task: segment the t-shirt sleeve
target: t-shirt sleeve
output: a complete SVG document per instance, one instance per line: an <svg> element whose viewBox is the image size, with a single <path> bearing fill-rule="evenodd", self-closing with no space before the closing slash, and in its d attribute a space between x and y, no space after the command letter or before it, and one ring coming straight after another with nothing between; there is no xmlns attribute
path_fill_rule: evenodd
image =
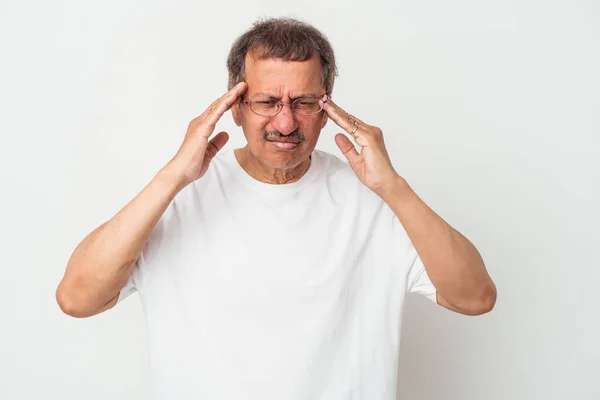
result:
<svg viewBox="0 0 600 400"><path fill-rule="evenodd" d="M391 218L392 233L391 237L392 241L391 245L393 249L395 259L399 260L402 266L401 270L406 281L406 290L410 293L417 293L423 295L432 301L437 304L437 291L430 279L423 263L403 226L397 217L390 208L386 206L387 217Z"/></svg>
<svg viewBox="0 0 600 400"><path fill-rule="evenodd" d="M135 270L138 266L138 262L137 261L132 270L130 274L126 283L120 292L117 300L117 304L119 303L133 293L138 291L137 290L136 283L135 284L134 274Z"/></svg>
<svg viewBox="0 0 600 400"><path fill-rule="evenodd" d="M169 224L174 222L178 223L177 219L178 217L175 208L176 201L174 199L168 206L157 222L150 235L132 269L127 281L120 292L117 300L117 304L122 301L134 292L138 292L140 295L144 293L144 278L148 268L156 264L157 256L164 246L165 240L171 240L169 234L167 234Z"/></svg>
<svg viewBox="0 0 600 400"><path fill-rule="evenodd" d="M417 293L423 295L432 301L437 304L437 298L436 289L429 277L423 263L418 255L415 248L411 244L411 250L414 252L413 261L408 274L408 291L411 293Z"/></svg>

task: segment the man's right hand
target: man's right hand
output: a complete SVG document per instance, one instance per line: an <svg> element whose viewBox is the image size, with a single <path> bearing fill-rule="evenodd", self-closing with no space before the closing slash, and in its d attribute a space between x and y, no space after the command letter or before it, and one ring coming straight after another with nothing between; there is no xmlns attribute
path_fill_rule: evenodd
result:
<svg viewBox="0 0 600 400"><path fill-rule="evenodd" d="M181 189L204 175L212 159L221 148L225 145L229 138L229 135L223 131L217 134L209 142L209 138L213 132L218 121L221 117L236 101L247 89L247 84L244 82L240 82L220 98L213 102L209 108L203 113L191 121L182 144L176 154L169 162L165 168L174 174L179 181L179 186Z"/></svg>
<svg viewBox="0 0 600 400"><path fill-rule="evenodd" d="M66 314L80 318L92 316L113 307L118 301L120 291L126 283L137 260L157 223L178 192L190 183L203 176L216 153L224 146L228 139L227 133L221 132L209 141L218 120L236 101L247 89L247 84L242 82L216 101L201 115L191 121L184 140L178 152L161 171L143 190L111 219L98 227L84 238L71 255L63 278L56 291L56 298L60 307Z"/></svg>

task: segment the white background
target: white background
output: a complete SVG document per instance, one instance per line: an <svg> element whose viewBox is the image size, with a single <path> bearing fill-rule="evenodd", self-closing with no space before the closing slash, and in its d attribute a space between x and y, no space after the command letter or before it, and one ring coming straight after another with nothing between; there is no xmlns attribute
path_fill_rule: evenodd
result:
<svg viewBox="0 0 600 400"><path fill-rule="evenodd" d="M0 1L0 6L0 121L1 246L0 399L145 399L148 395L147 339L139 296L134 295L109 312L85 320L62 315L53 297L71 252L85 235L108 219L140 191L177 150L190 120L226 91L225 60L233 40L261 16L293 16L312 23L329 37L336 51L340 74L332 97L342 107L367 122L382 128L394 165L432 208L476 243L499 290L494 312L477 318L451 313L417 296L409 298L402 343L399 399L600 399L599 263L597 192L599 178L598 135L600 131L600 4L596 1L540 1L423 0L408 2L279 1L213 2L191 1ZM227 113L216 129L231 133L227 149L244 145L243 136ZM330 121L322 133L318 148L340 155L332 136L341 130Z"/></svg>

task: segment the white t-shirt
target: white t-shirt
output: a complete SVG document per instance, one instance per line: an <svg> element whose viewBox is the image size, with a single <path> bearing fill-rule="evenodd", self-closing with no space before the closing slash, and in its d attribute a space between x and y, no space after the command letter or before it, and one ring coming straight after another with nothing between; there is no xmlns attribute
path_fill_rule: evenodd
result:
<svg viewBox="0 0 600 400"><path fill-rule="evenodd" d="M189 185L176 196L160 219L119 297L120 302L135 290L139 293L146 319L152 365L152 390L156 399L359 400L396 400L399 344L404 301L408 292L419 292L435 302L436 291L404 229L388 205L360 182L348 164L332 154L317 150L312 153L310 168L297 182L281 185L262 183L249 176L237 162L232 149L220 151L213 160L205 176Z"/></svg>

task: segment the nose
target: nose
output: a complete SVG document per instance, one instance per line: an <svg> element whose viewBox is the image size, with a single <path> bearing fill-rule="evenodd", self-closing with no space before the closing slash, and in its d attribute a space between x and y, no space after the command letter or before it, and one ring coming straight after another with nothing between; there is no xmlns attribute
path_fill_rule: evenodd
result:
<svg viewBox="0 0 600 400"><path fill-rule="evenodd" d="M273 128L280 132L282 135L287 135L295 131L298 127L297 122L294 117L294 113L292 112L290 104L285 103L281 110L273 119L271 124Z"/></svg>

